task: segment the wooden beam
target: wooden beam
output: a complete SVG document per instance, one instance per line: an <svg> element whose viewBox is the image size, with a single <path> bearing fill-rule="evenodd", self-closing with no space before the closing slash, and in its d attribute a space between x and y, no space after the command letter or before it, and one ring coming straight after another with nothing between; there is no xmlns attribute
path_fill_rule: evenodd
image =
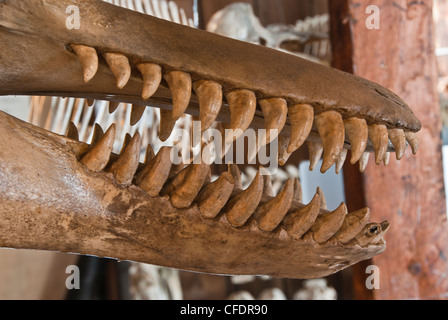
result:
<svg viewBox="0 0 448 320"><path fill-rule="evenodd" d="M432 8L433 2L429 0L418 1L342 0L329 1L333 25L332 32L335 66L386 86L407 101L424 126L419 134L420 149L416 157L408 150L400 163L392 159L388 167L376 166L372 159L364 175L357 174L349 164L345 168L347 205L364 204L370 207L373 221L388 220L392 223L386 238L387 246L385 253L374 258L371 262L380 268L380 290L369 291L364 284L366 277L365 268L359 267L355 289L357 298L393 299L448 299L448 231L443 178L441 146L441 120L436 88L437 78L436 60L434 52L434 38ZM380 10L380 30L366 28L366 19L370 16L365 12L369 5L377 5Z"/></svg>

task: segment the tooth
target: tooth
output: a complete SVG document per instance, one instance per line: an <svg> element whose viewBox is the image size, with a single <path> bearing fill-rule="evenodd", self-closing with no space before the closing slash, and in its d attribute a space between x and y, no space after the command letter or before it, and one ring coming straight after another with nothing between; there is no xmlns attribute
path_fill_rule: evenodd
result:
<svg viewBox="0 0 448 320"><path fill-rule="evenodd" d="M282 190L276 197L265 203L259 206L254 215L260 229L264 231L271 231L275 229L281 222L285 216L289 209L291 205L294 193L294 184L292 179L288 179L284 186Z"/></svg>
<svg viewBox="0 0 448 320"><path fill-rule="evenodd" d="M232 175L228 172L224 172L216 181L208 185L203 189L198 197L198 201L197 201L199 209L203 215L207 218L215 218L219 213L225 205L229 199L233 191L234 187L234 179Z"/></svg>
<svg viewBox="0 0 448 320"><path fill-rule="evenodd" d="M284 99L278 98L273 98L269 99L263 99L259 101L264 117L265 125L266 132L262 139L261 146L267 145L277 138L277 137L282 130L285 125L288 112L288 108L287 103Z"/></svg>
<svg viewBox="0 0 448 320"><path fill-rule="evenodd" d="M390 225L389 222L385 221L380 224L376 223L370 223L365 226L360 233L356 236L355 241L356 242L362 247L379 242L387 231Z"/></svg>
<svg viewBox="0 0 448 320"><path fill-rule="evenodd" d="M149 162L156 156L153 149L151 145L150 144L147 146L147 150L145 156L145 164Z"/></svg>
<svg viewBox="0 0 448 320"><path fill-rule="evenodd" d="M339 174L343 166L347 156L348 150L344 148L343 149L336 161L335 170L337 175L338 174Z"/></svg>
<svg viewBox="0 0 448 320"><path fill-rule="evenodd" d="M271 177L270 175L264 175L263 177L264 185L264 189L263 194L270 197L274 197L275 195L273 189L273 187Z"/></svg>
<svg viewBox="0 0 448 320"><path fill-rule="evenodd" d="M346 204L342 203L335 211L326 213L318 217L315 222L311 229L314 239L318 243L322 243L326 241L332 237L341 227L347 212Z"/></svg>
<svg viewBox="0 0 448 320"><path fill-rule="evenodd" d="M340 242L345 244L351 240L359 234L368 222L370 218L370 210L367 208L366 208L347 214L341 227L337 233L335 234L335 238Z"/></svg>
<svg viewBox="0 0 448 320"><path fill-rule="evenodd" d="M360 159L366 148L368 139L368 126L366 120L358 118L351 118L344 120L344 125L346 133L350 142L351 148L351 164L355 164Z"/></svg>
<svg viewBox="0 0 448 320"><path fill-rule="evenodd" d="M201 132L203 132L209 128L213 123L216 119L221 109L223 100L223 96L222 87L220 84L213 81L203 80L199 80L194 83L193 87L199 101L200 110Z"/></svg>
<svg viewBox="0 0 448 320"><path fill-rule="evenodd" d="M133 126L137 124L141 119L146 109L146 106L138 105L132 105L131 118L130 122L131 126Z"/></svg>
<svg viewBox="0 0 448 320"><path fill-rule="evenodd" d="M118 184L129 185L131 184L134 176L138 168L140 156L141 146L141 135L137 132L131 140L117 160L112 164L108 170L108 172L112 172Z"/></svg>
<svg viewBox="0 0 448 320"><path fill-rule="evenodd" d="M170 137L176 123L176 120L173 120L172 113L170 110L161 109L160 112L159 134L159 138L161 141L165 141Z"/></svg>
<svg viewBox="0 0 448 320"><path fill-rule="evenodd" d="M409 143L412 149L412 153L415 155L417 153L419 146L419 142L417 134L413 132L407 132L405 133L406 139Z"/></svg>
<svg viewBox="0 0 448 320"><path fill-rule="evenodd" d="M169 192L173 206L179 209L186 208L190 206L197 196L204 184L209 172L209 167L204 161L200 164L192 164L179 173L174 179L172 183L172 190L173 191Z"/></svg>
<svg viewBox="0 0 448 320"><path fill-rule="evenodd" d="M319 195L317 192L309 204L289 215L285 219L285 228L288 234L296 238L299 238L309 230L315 222L317 218L320 211L320 200Z"/></svg>
<svg viewBox="0 0 448 320"><path fill-rule="evenodd" d="M283 166L285 165L291 155L291 153L288 153L287 150L288 146L290 143L290 138L282 135L279 135L278 144L278 154L279 160L278 160L280 165Z"/></svg>
<svg viewBox="0 0 448 320"><path fill-rule="evenodd" d="M183 116L188 107L191 97L192 86L192 82L190 74L180 71L172 71L165 74L164 78L168 84L171 90L173 103L172 120L177 120Z"/></svg>
<svg viewBox="0 0 448 320"><path fill-rule="evenodd" d="M116 84L119 89L124 88L128 82L130 78L131 74L131 69L128 58L122 54L114 53L104 53L103 55L110 68L116 79Z"/></svg>
<svg viewBox="0 0 448 320"><path fill-rule="evenodd" d="M264 184L262 175L258 172L251 184L247 189L241 192L231 199L225 207L224 210L228 221L231 225L235 227L239 227L243 226L256 209L262 197Z"/></svg>
<svg viewBox="0 0 448 320"><path fill-rule="evenodd" d="M299 179L297 178L295 178L294 183L294 193L293 200L298 202L301 203L302 203L303 199L303 196L301 183Z"/></svg>
<svg viewBox="0 0 448 320"><path fill-rule="evenodd" d="M359 161L359 168L360 172L364 172L367 166L369 160L370 154L371 153L365 152L361 157Z"/></svg>
<svg viewBox="0 0 448 320"><path fill-rule="evenodd" d="M318 141L319 142L313 141L307 141L308 148L309 152L310 164L309 170L312 171L314 170L322 156L324 148L322 142Z"/></svg>
<svg viewBox="0 0 448 320"><path fill-rule="evenodd" d="M317 187L317 192L319 195L320 201L320 205L321 209L327 210L327 205L326 198L321 188L319 187Z"/></svg>
<svg viewBox="0 0 448 320"><path fill-rule="evenodd" d="M114 113L119 106L121 104L118 102L110 101L109 104L109 112L110 114Z"/></svg>
<svg viewBox="0 0 448 320"><path fill-rule="evenodd" d="M95 101L94 99L86 99L86 104L90 107L94 105Z"/></svg>
<svg viewBox="0 0 448 320"><path fill-rule="evenodd" d="M384 157L383 161L386 167L389 163L390 161L390 152L386 152L385 156Z"/></svg>
<svg viewBox="0 0 448 320"><path fill-rule="evenodd" d="M233 176L234 180L234 184L236 189L238 189L243 190L241 173L238 166L235 164L232 163L228 165L228 172Z"/></svg>
<svg viewBox="0 0 448 320"><path fill-rule="evenodd" d="M143 85L142 96L143 100L147 100L154 95L158 88L160 84L162 77L162 69L159 65L151 63L142 63L136 66L142 75L143 79Z"/></svg>
<svg viewBox="0 0 448 320"><path fill-rule="evenodd" d="M403 129L389 129L388 132L389 138L392 143L394 147L396 152L396 156L397 160L401 160L404 155L406 147L406 136Z"/></svg>
<svg viewBox="0 0 448 320"><path fill-rule="evenodd" d="M241 130L241 135L247 130L251 123L253 119L255 114L257 101L254 92L248 90L242 89L240 90L235 90L230 92L225 96L229 106L231 120L229 129L234 130ZM230 142L228 137L225 142L230 144L233 140ZM241 136L236 134L234 140ZM232 135L229 136L233 139Z"/></svg>
<svg viewBox="0 0 448 320"><path fill-rule="evenodd" d="M377 165L381 164L387 151L388 145L388 133L386 125L379 125L375 124L369 126L368 130L369 134L369 138L372 142L375 153L375 161Z"/></svg>
<svg viewBox="0 0 448 320"><path fill-rule="evenodd" d="M130 133L126 133L122 146L122 150L121 148L119 155L120 157L126 150L126 149L132 138L131 134Z"/></svg>
<svg viewBox="0 0 448 320"><path fill-rule="evenodd" d="M89 170L94 171L101 171L105 168L109 161L115 139L116 127L113 123L103 136L81 160L80 162L86 166Z"/></svg>
<svg viewBox="0 0 448 320"><path fill-rule="evenodd" d="M307 104L300 104L289 107L288 111L288 115L290 120L291 128L291 137L287 152L292 153L301 147L310 133L313 125L314 117L314 111L313 107Z"/></svg>
<svg viewBox="0 0 448 320"><path fill-rule="evenodd" d="M315 117L315 123L322 141L324 150L323 159L323 163L321 168L321 172L324 173L333 165L340 154L344 146L345 138L345 130L343 121L341 116L338 112L334 111L327 111L320 114Z"/></svg>
<svg viewBox="0 0 448 320"><path fill-rule="evenodd" d="M66 136L67 136L67 138L74 140L79 141L79 135L78 130L75 124L71 121L69 124L69 125Z"/></svg>
<svg viewBox="0 0 448 320"><path fill-rule="evenodd" d="M169 176L172 166L172 162L170 157L172 148L170 147L162 147L156 156L145 162L145 165L141 171L137 174L135 182L137 186L138 186L147 192L152 197L158 196Z"/></svg>
<svg viewBox="0 0 448 320"><path fill-rule="evenodd" d="M98 56L96 51L94 48L82 45L76 45L72 44L71 46L74 51L80 60L83 67L83 74L85 83L89 82L94 77L97 72L98 68Z"/></svg>
<svg viewBox="0 0 448 320"><path fill-rule="evenodd" d="M104 135L104 131L103 131L101 126L97 123L96 123L94 127L94 130L91 142L91 145L95 145Z"/></svg>

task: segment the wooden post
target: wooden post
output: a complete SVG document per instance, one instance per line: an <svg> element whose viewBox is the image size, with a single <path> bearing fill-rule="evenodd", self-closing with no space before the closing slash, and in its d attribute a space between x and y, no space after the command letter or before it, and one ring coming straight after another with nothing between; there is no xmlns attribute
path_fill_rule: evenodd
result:
<svg viewBox="0 0 448 320"><path fill-rule="evenodd" d="M371 263L380 268L380 290L368 290L365 285L365 264L353 269L359 272L356 276L355 294L357 298L392 299L448 299L448 231L443 178L441 147L441 119L436 88L437 78L432 9L433 2L429 0L418 1L342 0L329 1L332 20L332 35L334 51L334 66L384 85L402 97L411 107L424 126L419 134L420 149L416 157L408 150L400 163L392 159L388 167L376 166L372 158L364 175L360 175L349 163L345 168L347 205L365 205L370 207L373 221L389 220L392 226L386 236L387 246L386 252L372 259ZM375 22L379 23L379 29L367 29L366 22L373 12L365 13L369 5L376 5L380 12Z"/></svg>

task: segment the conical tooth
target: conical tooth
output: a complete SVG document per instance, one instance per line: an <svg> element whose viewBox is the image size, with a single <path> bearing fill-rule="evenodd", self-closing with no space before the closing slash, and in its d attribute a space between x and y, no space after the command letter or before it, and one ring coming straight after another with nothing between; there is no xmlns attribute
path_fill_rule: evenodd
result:
<svg viewBox="0 0 448 320"><path fill-rule="evenodd" d="M360 233L364 227L368 222L370 218L370 211L368 208L364 208L355 212L350 213L346 216L342 225L338 232L336 233L335 237L339 242L343 243L347 243Z"/></svg>
<svg viewBox="0 0 448 320"><path fill-rule="evenodd" d="M282 190L276 197L265 203L259 206L254 215L260 229L264 231L271 231L275 229L281 222L285 216L289 209L291 205L294 193L294 184L292 179L288 179Z"/></svg>
<svg viewBox="0 0 448 320"><path fill-rule="evenodd" d="M134 176L138 168L140 156L141 146L141 135L137 132L126 147L125 149L118 159L112 164L108 170L109 172L113 173L114 176L118 184L123 184L127 185L131 184Z"/></svg>
<svg viewBox="0 0 448 320"><path fill-rule="evenodd" d="M133 126L137 124L141 119L146 109L146 106L138 105L132 105L131 117L130 122L131 126Z"/></svg>
<svg viewBox="0 0 448 320"><path fill-rule="evenodd" d="M200 110L201 132L203 132L210 128L210 127L216 119L221 109L223 101L223 95L222 86L218 83L213 81L203 80L199 80L194 83L193 87L199 101Z"/></svg>
<svg viewBox="0 0 448 320"><path fill-rule="evenodd" d="M192 164L186 168L175 177L172 183L172 188L170 192L169 191L171 202L173 206L180 209L189 207L196 198L204 184L209 172L209 167L204 161L200 164Z"/></svg>
<svg viewBox="0 0 448 320"><path fill-rule="evenodd" d="M313 125L314 117L314 111L313 107L307 104L300 104L289 107L288 111L288 115L290 120L291 128L291 137L287 152L292 153L301 147L306 140L310 133Z"/></svg>
<svg viewBox="0 0 448 320"><path fill-rule="evenodd" d="M86 102L87 106L91 107L92 106L95 104L95 100L93 99L86 99Z"/></svg>
<svg viewBox="0 0 448 320"><path fill-rule="evenodd" d="M366 246L370 244L375 244L379 242L387 231L390 225L390 223L386 221L385 221L380 224L376 223L370 223L365 226L360 233L356 236L355 241L357 243L362 247Z"/></svg>
<svg viewBox="0 0 448 320"><path fill-rule="evenodd" d="M344 125L346 133L350 142L351 148L351 164L355 164L360 159L366 148L368 139L368 126L366 120L358 118L351 118L344 120Z"/></svg>
<svg viewBox="0 0 448 320"><path fill-rule="evenodd" d="M241 172L240 172L239 168L236 164L230 163L228 166L228 172L233 176L234 180L234 184L236 189L243 189L242 182Z"/></svg>
<svg viewBox="0 0 448 320"><path fill-rule="evenodd" d="M96 123L94 127L94 130L92 138L91 145L95 145L104 135L104 132L101 126L97 123Z"/></svg>
<svg viewBox="0 0 448 320"><path fill-rule="evenodd" d="M141 171L137 174L135 182L137 186L138 186L147 192L152 197L158 196L169 176L172 166L172 162L170 157L172 148L170 147L162 147L156 156L146 161L145 165Z"/></svg>
<svg viewBox="0 0 448 320"><path fill-rule="evenodd" d="M123 154L126 150L127 146L128 146L132 139L132 137L130 133L126 133L122 146L122 147L119 154L120 156L123 155Z"/></svg>
<svg viewBox="0 0 448 320"><path fill-rule="evenodd" d="M143 79L143 85L142 96L143 100L147 100L154 95L158 88L160 84L162 77L162 69L159 65L152 63L142 63L136 66L142 75Z"/></svg>
<svg viewBox="0 0 448 320"><path fill-rule="evenodd" d="M81 160L80 162L86 166L89 170L94 171L101 171L105 168L109 161L115 139L116 129L115 123L109 128L104 135Z"/></svg>
<svg viewBox="0 0 448 320"><path fill-rule="evenodd" d="M343 121L341 115L336 111L330 110L332 111L327 111L320 114L315 117L315 123L322 141L324 150L323 159L323 163L321 168L321 172L324 173L333 165L340 154L344 146L345 138L345 130Z"/></svg>
<svg viewBox="0 0 448 320"><path fill-rule="evenodd" d="M172 112L169 110L160 109L160 113L159 134L159 138L161 141L165 141L170 137L176 123L176 120L173 120L172 116Z"/></svg>
<svg viewBox="0 0 448 320"><path fill-rule="evenodd" d="M375 125L370 125L368 129L369 133L369 138L372 142L375 153L375 161L377 165L381 164L387 151L389 138L388 139L388 134L387 127L384 125L373 124Z"/></svg>
<svg viewBox="0 0 448 320"><path fill-rule="evenodd" d="M309 152L310 165L309 170L312 171L314 170L322 156L324 148L322 142L318 141L307 141L308 148Z"/></svg>
<svg viewBox="0 0 448 320"><path fill-rule="evenodd" d="M412 149L413 154L415 155L417 153L419 146L419 142L417 134L413 132L405 132L406 139L409 143Z"/></svg>
<svg viewBox="0 0 448 320"><path fill-rule="evenodd" d="M79 141L79 135L78 130L76 126L73 122L70 122L68 127L67 134L66 133L67 138L74 140Z"/></svg>
<svg viewBox="0 0 448 320"><path fill-rule="evenodd" d="M291 153L288 153L287 150L288 146L290 142L290 138L282 135L279 135L278 144L278 154L279 160L278 160L280 165L283 166L285 165L291 155Z"/></svg>
<svg viewBox="0 0 448 320"><path fill-rule="evenodd" d="M299 238L309 230L315 222L317 218L320 211L320 200L319 195L317 192L310 203L306 206L292 213L285 218L285 228L288 234L296 238Z"/></svg>
<svg viewBox="0 0 448 320"><path fill-rule="evenodd" d="M360 172L364 172L367 166L369 160L370 154L371 153L365 152L361 157L359 161L359 168Z"/></svg>
<svg viewBox="0 0 448 320"><path fill-rule="evenodd" d="M332 237L341 227L347 213L346 205L343 202L335 211L326 213L318 217L315 222L311 229L314 239L318 243L322 243L326 241Z"/></svg>
<svg viewBox="0 0 448 320"><path fill-rule="evenodd" d="M293 200L298 202L301 203L303 202L303 195L301 183L299 179L297 178L295 178L294 183L294 193Z"/></svg>
<svg viewBox="0 0 448 320"><path fill-rule="evenodd" d="M275 195L273 189L273 187L271 177L270 175L264 175L263 177L264 185L264 189L263 194L270 197L274 197Z"/></svg>
<svg viewBox="0 0 448 320"><path fill-rule="evenodd" d="M386 167L389 163L390 161L390 152L386 152L385 156L384 157L383 161Z"/></svg>
<svg viewBox="0 0 448 320"><path fill-rule="evenodd" d="M254 117L257 103L255 93L249 90L241 89L239 90L234 90L230 92L226 95L226 99L228 103L230 111L230 116L231 118L229 130L241 130L241 135L247 130L251 123ZM226 143L230 143L237 139L240 135L235 133L235 139L229 139L231 138L226 139Z"/></svg>
<svg viewBox="0 0 448 320"><path fill-rule="evenodd" d="M116 84L119 89L124 88L128 82L130 78L131 74L131 68L129 63L129 59L125 56L121 54L115 53L104 53L103 55L110 68L116 79Z"/></svg>
<svg viewBox="0 0 448 320"><path fill-rule="evenodd" d="M394 147L396 152L396 156L397 160L401 160L404 155L406 147L406 136L403 129L389 129L388 132L389 138L392 143Z"/></svg>
<svg viewBox="0 0 448 320"><path fill-rule="evenodd" d="M317 187L317 192L319 195L320 201L320 205L321 209L327 210L327 205L326 198L321 188L319 187Z"/></svg>
<svg viewBox="0 0 448 320"><path fill-rule="evenodd" d="M336 174L339 174L345 162L347 156L348 150L344 148L337 159L336 162L335 168Z"/></svg>
<svg viewBox="0 0 448 320"><path fill-rule="evenodd" d="M188 107L191 97L192 86L192 82L190 74L180 71L172 71L165 74L164 78L168 84L171 90L173 103L172 120L177 120L183 116Z"/></svg>
<svg viewBox="0 0 448 320"><path fill-rule="evenodd" d="M279 98L273 98L269 99L263 99L259 101L259 103L263 113L265 124L266 133L262 139L261 146L267 145L277 138L277 137L282 130L285 125L288 112L288 108L286 100Z"/></svg>
<svg viewBox="0 0 448 320"><path fill-rule="evenodd" d="M81 63L83 67L83 73L85 83L89 82L93 78L97 72L98 68L98 56L96 51L94 48L82 45L76 45L72 44L71 46L74 51L79 58Z"/></svg>
<svg viewBox="0 0 448 320"><path fill-rule="evenodd" d="M154 151L151 145L149 144L147 147L147 148L145 156L145 164L147 164L149 162L156 156Z"/></svg>
<svg viewBox="0 0 448 320"><path fill-rule="evenodd" d="M234 187L234 179L232 175L228 172L224 172L216 181L208 185L203 189L198 197L198 201L197 201L199 209L205 218L215 218L219 213L228 201L233 191Z"/></svg>
<svg viewBox="0 0 448 320"><path fill-rule="evenodd" d="M225 207L224 210L228 221L231 225L235 227L239 227L243 226L253 213L256 209L262 197L264 184L262 175L258 172L251 184L247 189L241 192L231 199Z"/></svg>
<svg viewBox="0 0 448 320"><path fill-rule="evenodd" d="M109 104L109 112L110 114L114 113L119 106L121 104L118 102L110 101Z"/></svg>

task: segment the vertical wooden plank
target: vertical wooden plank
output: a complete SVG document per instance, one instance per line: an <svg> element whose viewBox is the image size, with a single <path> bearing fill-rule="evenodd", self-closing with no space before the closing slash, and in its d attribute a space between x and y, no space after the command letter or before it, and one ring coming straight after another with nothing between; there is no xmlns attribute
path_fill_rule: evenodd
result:
<svg viewBox="0 0 448 320"><path fill-rule="evenodd" d="M347 64L351 64L354 73L384 85L399 95L410 104L414 112L422 122L423 127L420 133L420 151L415 157L408 150L402 161L398 162L393 159L388 167L378 166L371 162L363 177L357 182L347 181L348 201L363 201L371 209L373 221L389 220L391 224L390 232L386 235L387 247L385 253L373 258L372 263L380 268L380 289L372 291L375 299L448 299L448 233L443 176L440 133L441 129L440 113L436 88L437 78L432 9L433 2L429 0L418 1L338 0L330 2L332 16L339 19L332 31L333 43L341 45L343 50L335 49L335 66L350 69ZM369 30L366 26L366 8L370 5L376 5L380 10L380 30ZM362 298L371 295L362 283L358 282L357 292ZM353 185L361 181L363 187Z"/></svg>

